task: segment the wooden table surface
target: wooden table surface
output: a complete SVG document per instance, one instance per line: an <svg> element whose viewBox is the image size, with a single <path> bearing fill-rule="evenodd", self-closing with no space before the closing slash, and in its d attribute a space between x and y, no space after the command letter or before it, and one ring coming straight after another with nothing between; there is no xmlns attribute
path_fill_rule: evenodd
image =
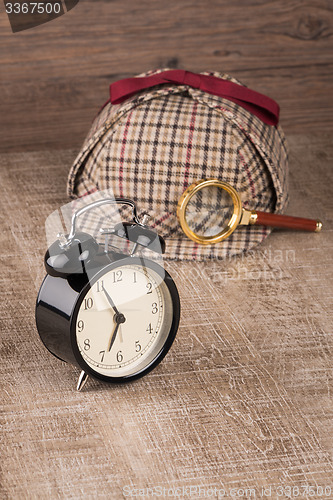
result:
<svg viewBox="0 0 333 500"><path fill-rule="evenodd" d="M202 498L215 488L220 492L215 498L232 498L246 490L252 498L261 498L262 487L273 498L333 498L332 311L332 239L333 217L332 176L333 146L332 133L318 136L291 136L291 201L288 213L323 218L324 230L318 234L277 231L272 233L261 247L245 256L221 262L167 262L167 268L179 288L182 307L181 325L173 347L162 363L149 375L131 384L113 387L90 379L81 394L74 389L80 371L52 357L39 340L34 319L35 298L44 274L42 262L45 250L44 217L67 201L65 193L66 173L77 152L69 150L3 154L0 159L1 282L0 321L1 466L0 499L101 499L139 498L150 498L148 489L158 494L159 487L187 493L192 486L192 498Z"/></svg>
<svg viewBox="0 0 333 500"><path fill-rule="evenodd" d="M79 4L66 15L37 28L12 34L6 14L0 15L0 116L1 151L21 151L58 148L79 148L95 114L108 97L108 84L118 79L159 67L183 68L192 71L216 70L232 74L249 86L276 99L281 107L281 123L287 133L303 134L310 131L326 131L333 126L333 3L328 0L239 0L232 2L225 0L186 0L165 2L149 0L106 1L98 0L80 0Z"/></svg>
<svg viewBox="0 0 333 500"><path fill-rule="evenodd" d="M242 0L126 1L81 0L78 6L61 18L31 30L12 34L6 14L0 10L0 168L1 280L0 321L1 456L0 499L42 499L151 498L165 487L165 498L179 493L185 498L207 498L216 487L216 498L333 498L332 312L333 142L333 3L329 0ZM53 358L42 346L35 329L34 301L43 275L44 217L66 202L66 176L96 113L107 98L110 81L164 65L193 71L218 70L230 73L254 89L274 97L281 105L281 119L290 147L291 214L322 218L325 227L319 235L274 231L260 248L248 255L218 263L166 263L180 290L182 305L181 325L173 348L160 366L145 378L126 386L112 388L91 379L81 394L75 391L78 370Z"/></svg>

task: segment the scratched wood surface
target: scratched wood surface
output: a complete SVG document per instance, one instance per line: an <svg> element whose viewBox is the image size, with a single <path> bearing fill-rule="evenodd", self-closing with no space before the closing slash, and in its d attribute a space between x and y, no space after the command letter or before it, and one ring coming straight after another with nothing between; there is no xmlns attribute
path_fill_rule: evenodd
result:
<svg viewBox="0 0 333 500"><path fill-rule="evenodd" d="M332 321L332 250L333 204L332 187L333 136L328 134L290 137L291 161L291 193L290 214L321 217L324 223L323 233L315 234L275 231L258 250L245 257L217 263L168 263L167 267L178 285L182 304L181 325L174 346L159 367L145 378L129 385L114 387L90 380L82 393L75 392L78 370L51 357L39 340L34 324L34 301L43 276L42 259L45 248L43 224L45 216L67 200L65 194L66 173L77 152L72 150L4 154L0 159L1 287L0 315L1 457L0 499L58 499L134 498L128 494L149 498L148 488L157 494L164 486L169 492L192 493L192 498L200 498L212 488L219 490L219 498L230 498L252 488L258 499L264 486L272 498L288 498L288 487L298 487L302 498L323 498L321 487L333 488Z"/></svg>
<svg viewBox="0 0 333 500"><path fill-rule="evenodd" d="M79 148L88 129L87 125L107 98L109 82L157 67L183 68L194 71L218 70L232 74L254 89L266 93L277 100L281 106L281 122L287 133L302 133L329 130L333 123L333 3L329 0L238 0L234 2L227 0L187 0L163 2L127 0L82 0L75 8L64 16L37 28L13 34L1 3L0 28L1 49L0 54L0 132L1 138L0 151L21 151L58 148Z"/></svg>

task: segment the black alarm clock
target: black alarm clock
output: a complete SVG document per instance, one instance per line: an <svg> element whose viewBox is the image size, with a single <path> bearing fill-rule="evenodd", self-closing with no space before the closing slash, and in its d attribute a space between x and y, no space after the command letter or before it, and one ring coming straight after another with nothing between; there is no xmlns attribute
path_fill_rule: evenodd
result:
<svg viewBox="0 0 333 500"><path fill-rule="evenodd" d="M164 252L165 241L145 224L146 217L141 223L138 219L135 204L130 200L122 198L98 200L77 211L72 217L70 234L60 235L58 241L54 242L46 253L44 261L47 274L39 290L36 306L36 324L39 335L46 348L56 357L82 369L77 388L81 391L89 375L109 383L120 383L134 380L148 373L164 358L174 341L178 328L180 316L180 303L178 291L172 278L158 262L135 254L140 246L157 253ZM133 210L133 222L117 223L112 229L100 229L106 238L105 244L98 243L90 234L76 230L76 219L85 212L102 205L117 203L131 206ZM134 246L129 253L108 248L107 237L111 234L125 239Z"/></svg>

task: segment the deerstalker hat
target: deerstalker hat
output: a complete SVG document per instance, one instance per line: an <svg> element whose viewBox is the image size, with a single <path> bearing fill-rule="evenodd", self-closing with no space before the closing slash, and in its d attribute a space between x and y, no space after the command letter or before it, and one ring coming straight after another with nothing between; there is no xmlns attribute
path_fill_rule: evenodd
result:
<svg viewBox="0 0 333 500"><path fill-rule="evenodd" d="M166 239L166 257L174 259L199 260L210 258L223 258L249 250L264 240L271 230L267 227L253 226L241 226L227 239L215 245L200 245L187 238L179 225L176 214L178 201L184 191L191 183L204 178L217 178L230 184L240 193L243 205L246 209L282 213L288 201L287 177L288 159L285 137L276 116L266 115L259 106L255 107L239 98L238 88L247 89L237 79L222 73L205 73L195 74L176 70L160 69L136 77L110 86L111 96L95 119L81 150L70 171L68 181L68 194L74 198L99 190L112 189L115 196L130 198L135 201L140 212L148 212L152 217L149 223ZM217 96L214 85L218 81L231 84L231 92ZM141 84L154 75L163 78L150 86ZM209 85L212 80L213 84L212 91ZM267 96L262 96L264 104Z"/></svg>

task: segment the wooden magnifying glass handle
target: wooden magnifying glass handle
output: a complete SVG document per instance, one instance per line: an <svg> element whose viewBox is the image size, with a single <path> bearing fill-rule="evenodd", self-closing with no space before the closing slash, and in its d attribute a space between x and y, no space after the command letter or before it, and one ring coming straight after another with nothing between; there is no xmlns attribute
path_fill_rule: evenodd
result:
<svg viewBox="0 0 333 500"><path fill-rule="evenodd" d="M314 232L319 232L322 227L321 221L312 219L303 218L295 217L284 215L268 213L256 211L252 213L251 220L252 224L259 225L274 227L285 228L296 230L300 230Z"/></svg>

